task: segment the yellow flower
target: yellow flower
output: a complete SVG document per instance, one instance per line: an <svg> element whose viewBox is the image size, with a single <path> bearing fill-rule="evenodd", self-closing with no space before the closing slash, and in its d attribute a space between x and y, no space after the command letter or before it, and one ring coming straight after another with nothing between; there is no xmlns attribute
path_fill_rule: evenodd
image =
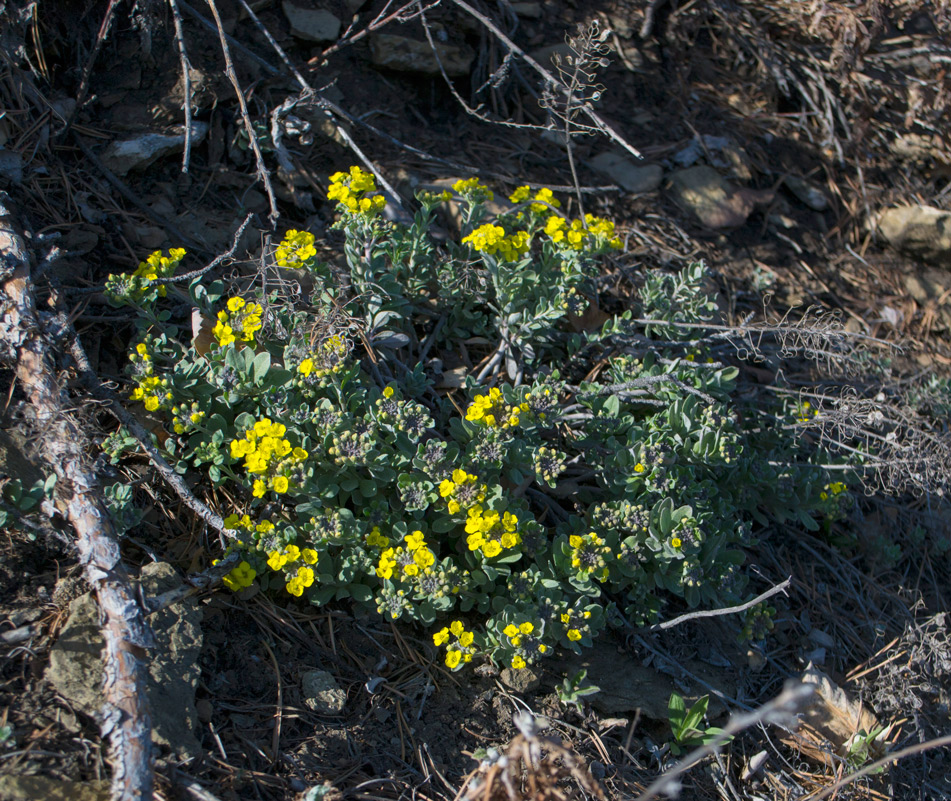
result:
<svg viewBox="0 0 951 801"><path fill-rule="evenodd" d="M275 492L281 494L287 492L289 488L289 481L287 477L283 476L277 476L273 482L273 488Z"/></svg>
<svg viewBox="0 0 951 801"><path fill-rule="evenodd" d="M458 650L451 650L447 652L445 659L445 664L451 669L455 669L460 663L462 656L461 652Z"/></svg>
<svg viewBox="0 0 951 801"><path fill-rule="evenodd" d="M482 546L482 551L486 557L493 558L501 553L502 547L499 541L495 540L489 540Z"/></svg>
<svg viewBox="0 0 951 801"><path fill-rule="evenodd" d="M309 548L304 548L301 552L301 557L306 564L312 565L318 563L318 552Z"/></svg>
<svg viewBox="0 0 951 801"><path fill-rule="evenodd" d="M300 597L303 593L304 585L300 578L295 576L287 582L286 588L288 592L293 595Z"/></svg>
<svg viewBox="0 0 951 801"><path fill-rule="evenodd" d="M521 655L515 655L512 660L512 668L517 669L522 669L526 667L526 663L524 659Z"/></svg>
<svg viewBox="0 0 951 801"><path fill-rule="evenodd" d="M459 642L462 646L467 648L473 644L474 638L474 632L463 632L459 637Z"/></svg>
<svg viewBox="0 0 951 801"><path fill-rule="evenodd" d="M510 195L509 200L513 203L521 203L529 197L530 193L530 186L525 185L518 188Z"/></svg>
<svg viewBox="0 0 951 801"><path fill-rule="evenodd" d="M160 403L159 399L154 396L150 396L144 400L144 404L147 411L153 412L158 410Z"/></svg>
<svg viewBox="0 0 951 801"><path fill-rule="evenodd" d="M514 624L510 624L503 629L503 634L508 637L511 638L518 635L519 630Z"/></svg>
<svg viewBox="0 0 951 801"><path fill-rule="evenodd" d="M304 588L309 587L314 583L315 574L312 568L303 566L297 569L297 578L301 583Z"/></svg>
<svg viewBox="0 0 951 801"><path fill-rule="evenodd" d="M226 305L229 312L235 313L245 306L245 302L243 298L237 297L233 297L227 301Z"/></svg>
<svg viewBox="0 0 951 801"><path fill-rule="evenodd" d="M464 624L460 621L454 621L449 627L452 634L458 638L462 634L464 630Z"/></svg>
<svg viewBox="0 0 951 801"><path fill-rule="evenodd" d="M568 639L572 641L578 641L583 637L579 629L569 629L567 633Z"/></svg>
<svg viewBox="0 0 951 801"><path fill-rule="evenodd" d="M519 625L519 631L524 634L529 634L533 632L534 628L533 624L530 622L524 622Z"/></svg>
<svg viewBox="0 0 951 801"><path fill-rule="evenodd" d="M449 628L444 627L444 628L437 632L433 636L433 641L436 646L440 646L446 642L447 642L450 636Z"/></svg>
<svg viewBox="0 0 951 801"><path fill-rule="evenodd" d="M267 488L266 484L263 480L257 479L253 482L253 487L252 492L253 496L259 498L264 496L266 492Z"/></svg>
<svg viewBox="0 0 951 801"><path fill-rule="evenodd" d="M279 551L277 550L269 552L269 558L267 562L268 567L275 571L281 570L287 560L283 554Z"/></svg>
<svg viewBox="0 0 951 801"><path fill-rule="evenodd" d="M671 544L673 548L678 549L682 546L682 540L678 537L674 536L671 540Z"/></svg>
<svg viewBox="0 0 951 801"><path fill-rule="evenodd" d="M308 358L303 361L298 367L298 372L305 377L310 375L314 368L314 363L312 359Z"/></svg>

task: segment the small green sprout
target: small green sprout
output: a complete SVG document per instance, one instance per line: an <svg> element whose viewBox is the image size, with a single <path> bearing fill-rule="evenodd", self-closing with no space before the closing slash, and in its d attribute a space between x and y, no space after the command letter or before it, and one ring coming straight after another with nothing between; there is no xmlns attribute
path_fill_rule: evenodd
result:
<svg viewBox="0 0 951 801"><path fill-rule="evenodd" d="M730 735L724 735L723 729L716 727L704 728L703 723L708 708L709 696L705 695L698 699L688 710L682 696L672 692L668 705L668 715L673 737L670 747L672 753L677 757L687 750L715 742L725 744L734 738Z"/></svg>

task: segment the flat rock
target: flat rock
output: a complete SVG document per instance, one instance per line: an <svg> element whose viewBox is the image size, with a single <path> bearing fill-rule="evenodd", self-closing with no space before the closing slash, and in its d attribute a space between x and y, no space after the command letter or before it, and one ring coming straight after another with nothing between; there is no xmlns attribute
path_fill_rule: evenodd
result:
<svg viewBox="0 0 951 801"><path fill-rule="evenodd" d="M775 194L771 190L738 189L711 166L701 165L674 172L669 178L671 196L681 207L694 214L704 226L714 229L737 227L744 224L757 205L771 202Z"/></svg>
<svg viewBox="0 0 951 801"><path fill-rule="evenodd" d="M339 19L327 10L323 9L306 8L284 0L282 7L284 14L290 24L290 31L293 37L306 41L315 42L327 42L334 41L338 38L341 28L341 23Z"/></svg>
<svg viewBox="0 0 951 801"><path fill-rule="evenodd" d="M471 49L463 45L456 45L435 41L439 62L427 40L419 40L395 34L383 33L373 33L370 38L371 62L376 67L398 71L434 76L440 75L439 61L449 77L461 77L469 74L474 55Z"/></svg>
<svg viewBox="0 0 951 801"><path fill-rule="evenodd" d="M526 667L521 669L506 668L501 671L500 680L506 687L522 694L534 692L540 686L540 678L538 674L530 668Z"/></svg>
<svg viewBox="0 0 951 801"><path fill-rule="evenodd" d="M327 671L319 670L310 670L303 673L301 682L303 698L305 705L319 714L332 715L339 715L343 710L346 703L346 692L340 688L332 674Z"/></svg>
<svg viewBox="0 0 951 801"><path fill-rule="evenodd" d="M602 153L588 161L587 165L598 172L607 176L627 191L636 194L649 192L659 188L663 178L663 169L658 165L638 165L626 157L614 152Z"/></svg>
<svg viewBox="0 0 951 801"><path fill-rule="evenodd" d="M816 211L823 211L828 208L829 202L825 194L816 186L802 178L797 176L790 175L785 178L784 183L793 195L801 202L808 207Z"/></svg>
<svg viewBox="0 0 951 801"><path fill-rule="evenodd" d="M185 138L184 127L181 133L166 134L152 133L141 134L130 138L112 142L102 154L102 162L117 175L125 175L130 171L144 169L160 158L184 149ZM191 141L194 146L203 139L209 130L209 124L201 121L193 121L191 129Z"/></svg>
<svg viewBox="0 0 951 801"><path fill-rule="evenodd" d="M884 211L878 222L878 232L892 247L912 257L945 267L951 267L951 212L927 206L901 206Z"/></svg>
<svg viewBox="0 0 951 801"><path fill-rule="evenodd" d="M110 801L110 784L106 781L77 782L56 780L37 776L14 776L9 775L0 777L0 797L6 801L66 801Z"/></svg>
<svg viewBox="0 0 951 801"><path fill-rule="evenodd" d="M151 655L147 688L153 722L153 741L186 758L197 757L201 752L200 744L194 734L198 719L195 703L195 692L200 673L198 661L202 644L201 610L192 599L160 611L149 618L158 646ZM59 693L85 714L98 719L102 706L101 684L103 675L101 656L103 641L100 631L98 607L92 595L87 593L71 601L69 617L50 653L50 663L46 676ZM181 580L172 566L166 563L152 563L142 568L140 582L146 595L152 597L181 586Z"/></svg>
<svg viewBox="0 0 951 801"><path fill-rule="evenodd" d="M584 650L581 655L566 654L551 661L551 669L560 676L574 676L582 669L587 670L587 682L599 687L600 691L587 697L592 706L603 714L614 716L637 711L655 720L668 720L668 703L671 693L678 692L691 702L708 692L699 686L694 687L688 678L679 676L679 665L668 665L670 673L645 666L633 655L619 652L612 642L596 640L591 648ZM714 667L699 660L683 660L682 667L699 676L725 694L735 696L735 682L730 669ZM726 709L720 700L711 692L709 707L711 717L716 717ZM686 694L683 688L685 684L688 688Z"/></svg>
<svg viewBox="0 0 951 801"><path fill-rule="evenodd" d="M951 329L951 273L946 271L932 268L926 268L916 273L905 276L904 282L905 288L911 297L924 308L933 307L936 315L936 330L944 330Z"/></svg>

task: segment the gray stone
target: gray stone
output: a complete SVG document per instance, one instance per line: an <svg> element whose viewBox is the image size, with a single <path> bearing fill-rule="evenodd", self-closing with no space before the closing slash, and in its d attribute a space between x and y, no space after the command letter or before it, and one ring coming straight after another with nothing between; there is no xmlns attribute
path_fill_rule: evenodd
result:
<svg viewBox="0 0 951 801"><path fill-rule="evenodd" d="M922 270L916 274L907 275L904 280L905 289L917 303L926 309L931 308L936 315L933 327L936 330L946 330L951 328L951 274L946 271L931 268Z"/></svg>
<svg viewBox="0 0 951 801"><path fill-rule="evenodd" d="M708 692L700 687L690 687L688 679L662 672L655 667L646 667L634 656L619 652L611 642L596 640L591 649L585 649L581 655L567 654L552 661L551 669L561 676L573 676L583 669L587 670L586 682L600 688L599 692L589 696L590 704L602 714L616 716L640 710L642 714L657 720L666 720L670 694L677 691L690 702ZM729 670L715 668L698 660L683 660L683 667L728 695L735 696L735 683ZM725 706L714 695L710 694L710 713L713 718L725 710ZM677 665L669 665L670 672L675 674L679 672ZM688 683L688 692L684 692L684 682Z"/></svg>
<svg viewBox="0 0 951 801"><path fill-rule="evenodd" d="M881 216L878 223L878 231L885 240L896 249L917 259L951 268L951 212L927 206L902 206L886 210Z"/></svg>
<svg viewBox="0 0 951 801"><path fill-rule="evenodd" d="M202 643L201 610L192 599L158 612L149 619L157 644L150 661L147 690L153 721L153 741L186 758L197 757L201 752L200 744L193 733L199 722L195 706L195 691L200 673L198 662ZM98 719L102 706L102 637L100 631L98 607L92 595L87 593L71 601L69 617L50 653L50 663L46 676L59 693L85 714ZM140 581L146 595L153 597L180 586L181 580L172 566L166 563L152 563L142 568Z"/></svg>
<svg viewBox="0 0 951 801"><path fill-rule="evenodd" d="M440 75L439 62L449 77L461 77L469 74L474 55L471 49L463 45L456 45L434 41L438 60L427 40L419 40L390 33L373 33L370 38L371 61L374 66L397 71L418 73L433 76Z"/></svg>
<svg viewBox="0 0 951 801"><path fill-rule="evenodd" d="M184 149L185 136L183 127L182 133L164 134L153 133L143 134L127 139L113 142L107 147L102 156L103 163L116 174L124 175L131 171L144 169L160 158ZM210 128L207 122L193 121L191 129L191 141L193 146L199 143L205 136Z"/></svg>
<svg viewBox="0 0 951 801"><path fill-rule="evenodd" d="M14 776L9 775L0 777L0 797L6 801L76 801L110 801L110 784L106 781L77 782L56 780L39 776Z"/></svg>
<svg viewBox="0 0 951 801"><path fill-rule="evenodd" d="M334 41L338 38L341 28L341 21L326 9L303 8L288 1L284 0L282 7L284 14L290 24L290 32L294 37L305 41L318 42L327 42Z"/></svg>
<svg viewBox="0 0 951 801"><path fill-rule="evenodd" d="M810 208L816 211L823 211L827 209L829 204L827 197L820 189L804 179L797 176L790 175L785 178L784 183L798 200Z"/></svg>
<svg viewBox="0 0 951 801"><path fill-rule="evenodd" d="M0 148L0 181L6 181L18 185L23 182L23 159L20 153Z"/></svg>
<svg viewBox="0 0 951 801"><path fill-rule="evenodd" d="M519 693L524 694L533 692L540 686L540 676L530 668L526 667L521 669L506 668L501 671L500 678L501 682L507 687Z"/></svg>
<svg viewBox="0 0 951 801"><path fill-rule="evenodd" d="M539 2L514 2L511 5L513 11L520 17L528 19L540 19L542 16L542 4Z"/></svg>
<svg viewBox="0 0 951 801"><path fill-rule="evenodd" d="M614 152L606 152L598 155L587 162L589 167L607 176L627 191L636 194L653 191L659 187L663 178L663 169L658 165L638 165L626 157Z"/></svg>
<svg viewBox="0 0 951 801"><path fill-rule="evenodd" d="M303 673L302 678L302 691L305 705L319 714L332 715L339 715L343 710L346 703L346 692L339 687L333 676L329 672L321 670L310 670Z"/></svg>
<svg viewBox="0 0 951 801"><path fill-rule="evenodd" d="M540 65L550 71L554 69L558 63L564 68L570 67L566 60L574 56L574 52L567 43L563 43L542 47L528 54Z"/></svg>
<svg viewBox="0 0 951 801"><path fill-rule="evenodd" d="M745 223L749 215L758 204L767 203L773 199L774 193L768 190L738 189L711 166L701 165L678 171L670 175L670 194L680 206L693 213L702 224L713 229L736 227Z"/></svg>

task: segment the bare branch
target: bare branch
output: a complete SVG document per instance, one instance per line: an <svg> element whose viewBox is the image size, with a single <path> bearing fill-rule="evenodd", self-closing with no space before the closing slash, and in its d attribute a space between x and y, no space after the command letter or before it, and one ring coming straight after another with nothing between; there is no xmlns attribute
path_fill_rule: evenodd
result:
<svg viewBox="0 0 951 801"><path fill-rule="evenodd" d="M738 613L746 610L787 589L791 582L791 575L786 580L747 602L736 606L710 610L701 610L687 613L671 620L652 625L646 630L653 631L669 629L693 619L715 617Z"/></svg>
<svg viewBox="0 0 951 801"><path fill-rule="evenodd" d="M76 532L79 557L88 583L94 588L104 618L103 692L104 702L101 731L111 744L114 762L112 797L115 801L139 801L153 797L151 718L146 692L147 652L155 643L120 556L118 538L94 472L86 465L87 437L73 419L55 377L55 368L48 341L38 318L28 257L23 239L13 228L5 194L0 196L0 267L3 271L2 301L4 306L0 337L0 353L5 361L15 363L17 379L30 402L38 429L42 431L40 450L44 459L58 476L57 489L65 506L64 514Z"/></svg>

